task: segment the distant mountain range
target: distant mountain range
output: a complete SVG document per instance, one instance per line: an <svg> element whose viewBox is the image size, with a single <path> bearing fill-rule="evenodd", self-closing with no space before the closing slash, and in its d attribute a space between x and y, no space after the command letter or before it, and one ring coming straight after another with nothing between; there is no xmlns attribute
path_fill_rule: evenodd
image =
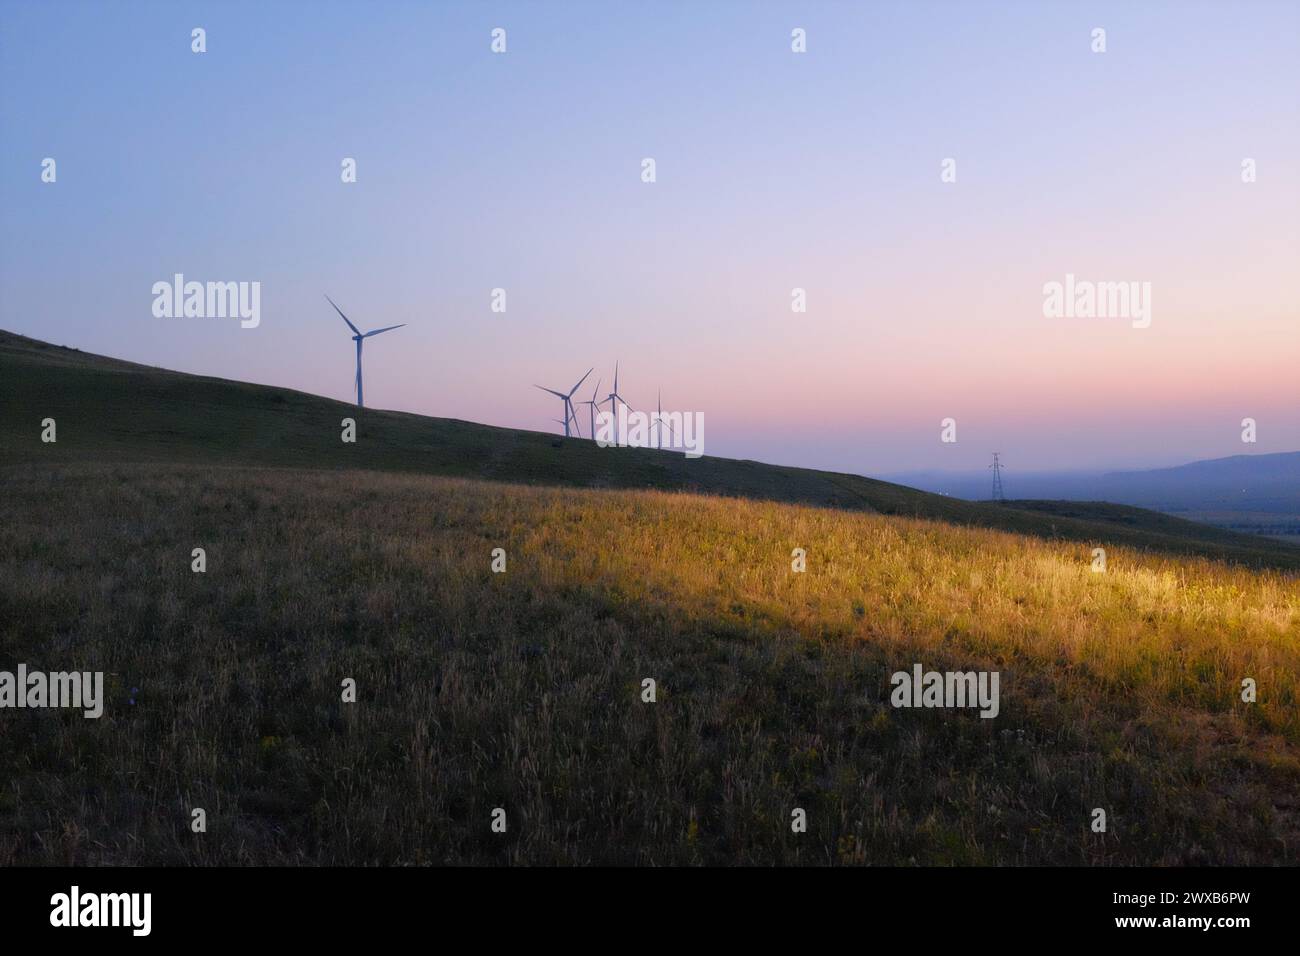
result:
<svg viewBox="0 0 1300 956"><path fill-rule="evenodd" d="M1004 471L1003 481L1007 498L1110 502L1147 508L1254 533L1300 537L1300 451L1273 454L1241 455L1193 462L1180 466L1140 471L1048 473ZM882 476L887 480L968 500L988 500L991 492L990 473L919 471Z"/></svg>

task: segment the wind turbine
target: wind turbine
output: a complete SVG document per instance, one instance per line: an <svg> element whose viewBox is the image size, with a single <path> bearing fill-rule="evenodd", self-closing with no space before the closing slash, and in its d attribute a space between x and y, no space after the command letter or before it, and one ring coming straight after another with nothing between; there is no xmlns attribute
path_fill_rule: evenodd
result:
<svg viewBox="0 0 1300 956"><path fill-rule="evenodd" d="M579 404L589 406L590 426L591 431L590 436L594 441L595 437L595 426L594 417L596 408L602 403L596 400L602 380L598 379L598 383L593 392L592 400L580 402Z"/></svg>
<svg viewBox="0 0 1300 956"><path fill-rule="evenodd" d="M363 333L354 325L332 300L326 295L327 300L332 305L348 326L354 333L353 338L356 343L356 378L355 383L358 407L363 407L362 368L362 344L364 339L384 332L403 327L403 324L382 328Z"/></svg>
<svg viewBox="0 0 1300 956"><path fill-rule="evenodd" d="M656 445L657 449L662 450L662 431L664 423L662 417L662 401L661 388L657 392L657 410L655 422L658 427L656 429Z"/></svg>
<svg viewBox="0 0 1300 956"><path fill-rule="evenodd" d="M563 421L565 438L570 437L569 425L571 417L576 428L578 422L571 398L589 375L594 368L591 368L567 394L538 385L534 386L561 398L563 402L563 407L565 416ZM580 438L580 428L578 430Z"/></svg>
<svg viewBox="0 0 1300 956"><path fill-rule="evenodd" d="M610 405L614 428L614 444L619 446L618 421L617 414L618 402L621 401L626 407L630 408L630 406L618 391L618 363L616 360L616 368L613 387L613 391L607 396L606 400Z"/></svg>

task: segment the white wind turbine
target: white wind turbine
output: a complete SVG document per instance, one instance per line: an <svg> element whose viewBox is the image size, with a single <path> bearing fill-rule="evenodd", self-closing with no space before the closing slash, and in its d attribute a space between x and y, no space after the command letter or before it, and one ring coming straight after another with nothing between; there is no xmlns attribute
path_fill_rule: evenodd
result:
<svg viewBox="0 0 1300 956"><path fill-rule="evenodd" d="M594 368L591 368L567 394L538 385L534 386L561 398L563 402L564 418L563 424L565 438L570 437L570 419L581 437L576 414L571 398L589 375Z"/></svg>
<svg viewBox="0 0 1300 956"><path fill-rule="evenodd" d="M666 423L662 417L662 399L661 388L657 392L657 411L655 419L656 429L656 445L657 449L662 450L662 429Z"/></svg>
<svg viewBox="0 0 1300 956"><path fill-rule="evenodd" d="M617 447L620 441L618 429L617 403L621 401L625 407L630 408L631 407L621 395L618 391L618 363L616 360L616 367L612 392L608 395L605 401L609 403L612 416L613 416L613 431L614 443Z"/></svg>
<svg viewBox="0 0 1300 956"><path fill-rule="evenodd" d="M363 333L354 325L332 300L326 295L327 300L332 305L348 326L354 333L353 338L356 343L356 373L355 384L358 407L363 407L362 357L362 344L364 339L384 332L403 327L403 324L382 328Z"/></svg>
<svg viewBox="0 0 1300 956"><path fill-rule="evenodd" d="M590 427L590 436L594 441L596 433L594 417L596 408L603 403L596 400L602 380L598 378L598 382L593 392L592 400L577 403L589 407Z"/></svg>

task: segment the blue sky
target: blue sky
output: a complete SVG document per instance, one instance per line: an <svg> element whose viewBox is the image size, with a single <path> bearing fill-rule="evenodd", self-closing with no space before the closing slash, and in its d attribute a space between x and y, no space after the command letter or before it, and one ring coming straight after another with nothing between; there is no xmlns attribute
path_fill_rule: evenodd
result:
<svg viewBox="0 0 1300 956"><path fill-rule="evenodd" d="M367 404L545 430L556 412L532 383L567 388L591 365L606 382L617 358L629 400L706 414L708 453L858 471L982 467L992 447L1030 468L1164 465L1199 457L1300 449L1300 312L1293 272L1300 259L1300 16L1295 3L391 3L0 3L0 326L47 340L173 368L351 398L353 343L322 296L328 292L361 326L409 325L366 346ZM1150 330L1110 320L1047 320L1041 315L1041 284L1071 272L1101 280L1150 280L1156 309ZM262 325L153 317L151 286L178 271L190 279L261 281ZM1239 421L1259 420L1259 444L1242 446ZM958 443L939 443L941 418L958 420ZM808 313L790 313L791 288L807 289ZM1241 158L1256 158L1260 180L1240 183ZM939 162L955 156L959 181L940 183ZM492 28L507 29L508 54L489 51ZM791 28L807 30L808 53L790 52ZM658 182L640 182L641 158L656 158ZM40 161L56 158L58 183L40 182ZM191 53L190 30L206 28L208 52ZM342 158L357 159L358 182L340 182ZM507 289L507 314L489 311L494 287ZM1088 49L1095 26L1107 29L1107 53Z"/></svg>

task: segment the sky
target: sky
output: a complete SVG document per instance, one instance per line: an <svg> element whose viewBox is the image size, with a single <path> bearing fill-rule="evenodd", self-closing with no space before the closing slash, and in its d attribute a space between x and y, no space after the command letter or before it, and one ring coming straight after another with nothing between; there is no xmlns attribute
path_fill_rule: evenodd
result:
<svg viewBox="0 0 1300 956"><path fill-rule="evenodd" d="M0 2L0 328L132 361L353 400L354 346L326 293L363 329L407 323L365 344L366 405L538 430L554 430L560 403L533 384L567 390L593 365L604 396L618 360L620 392L636 407L702 413L705 454L866 473L985 467L994 449L1018 470L1165 466L1207 457L1300 450L1300 4L1289 2L566 3ZM155 317L153 286L178 272L188 280L260 282L261 321ZM1121 317L1044 316L1044 285L1071 275L1086 281L1150 283L1150 326ZM193 28L206 30L206 53L192 52ZM1245 417L1256 420L1256 443L1241 442ZM505 29L506 53L492 52L493 29ZM56 160L56 182L42 182L43 159ZM356 182L342 182L343 159L356 160ZM956 421L956 442L941 441L943 419ZM806 53L791 51L794 29L806 31ZM792 311L793 289L805 289L806 312ZM506 290L506 312L491 310L496 288ZM643 182L643 158L655 160L655 182Z"/></svg>

